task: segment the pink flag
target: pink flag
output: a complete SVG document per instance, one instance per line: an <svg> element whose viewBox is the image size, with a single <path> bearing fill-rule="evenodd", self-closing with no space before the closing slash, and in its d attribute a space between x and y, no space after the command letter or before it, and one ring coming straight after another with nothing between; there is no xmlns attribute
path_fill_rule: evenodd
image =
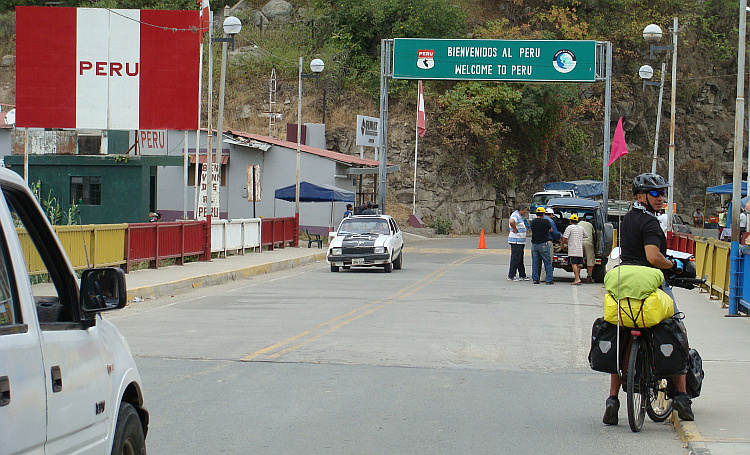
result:
<svg viewBox="0 0 750 455"><path fill-rule="evenodd" d="M425 116L424 101L422 81L420 79L419 84L418 94L417 115L417 132L419 137L423 137L426 131L425 122Z"/></svg>
<svg viewBox="0 0 750 455"><path fill-rule="evenodd" d="M622 117L620 117L616 128L613 141L609 160L608 167L612 165L617 159L628 154L628 152L625 140L624 133L622 125Z"/></svg>

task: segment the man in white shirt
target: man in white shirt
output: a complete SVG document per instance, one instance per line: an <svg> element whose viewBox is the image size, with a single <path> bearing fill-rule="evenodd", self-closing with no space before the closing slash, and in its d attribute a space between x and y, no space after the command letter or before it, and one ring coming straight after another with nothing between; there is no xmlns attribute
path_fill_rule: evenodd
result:
<svg viewBox="0 0 750 455"><path fill-rule="evenodd" d="M525 204L519 204L516 211L514 211L509 220L509 226L510 230L508 240L511 249L510 268L508 274L508 281L529 281L530 279L526 274L524 263L524 251L526 240L527 229L525 224L524 217L526 215L528 208Z"/></svg>
<svg viewBox="0 0 750 455"><path fill-rule="evenodd" d="M740 232L746 232L747 230L747 215L744 210L741 209L739 217L740 217L739 222Z"/></svg>

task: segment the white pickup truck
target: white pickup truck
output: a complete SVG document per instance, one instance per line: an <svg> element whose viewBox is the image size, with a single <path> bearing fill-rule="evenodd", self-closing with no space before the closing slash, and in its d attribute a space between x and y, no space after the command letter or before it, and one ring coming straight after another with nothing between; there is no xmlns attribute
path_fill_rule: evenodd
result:
<svg viewBox="0 0 750 455"><path fill-rule="evenodd" d="M24 181L15 172L0 168L0 293L0 454L146 454L145 440L149 417L143 405L141 378L126 341L116 327L101 316L100 312L124 307L126 303L126 288L123 271L117 268L84 269L79 280L50 224ZM30 278L25 257L31 262L42 260L47 271L44 279L37 275Z"/></svg>

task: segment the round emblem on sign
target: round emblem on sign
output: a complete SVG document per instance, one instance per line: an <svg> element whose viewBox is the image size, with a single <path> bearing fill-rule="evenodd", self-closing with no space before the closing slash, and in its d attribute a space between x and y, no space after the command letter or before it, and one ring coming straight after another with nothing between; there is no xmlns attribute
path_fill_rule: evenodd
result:
<svg viewBox="0 0 750 455"><path fill-rule="evenodd" d="M561 73L567 73L571 71L575 68L576 64L576 57L571 51L567 50L560 50L554 55L553 64L554 68Z"/></svg>

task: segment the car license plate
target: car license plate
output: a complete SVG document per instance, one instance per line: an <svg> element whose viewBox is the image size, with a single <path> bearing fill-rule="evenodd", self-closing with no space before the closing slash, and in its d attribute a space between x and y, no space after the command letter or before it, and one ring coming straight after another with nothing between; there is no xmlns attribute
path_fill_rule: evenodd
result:
<svg viewBox="0 0 750 455"><path fill-rule="evenodd" d="M352 265L360 265L364 264L364 258L356 258L352 259Z"/></svg>

